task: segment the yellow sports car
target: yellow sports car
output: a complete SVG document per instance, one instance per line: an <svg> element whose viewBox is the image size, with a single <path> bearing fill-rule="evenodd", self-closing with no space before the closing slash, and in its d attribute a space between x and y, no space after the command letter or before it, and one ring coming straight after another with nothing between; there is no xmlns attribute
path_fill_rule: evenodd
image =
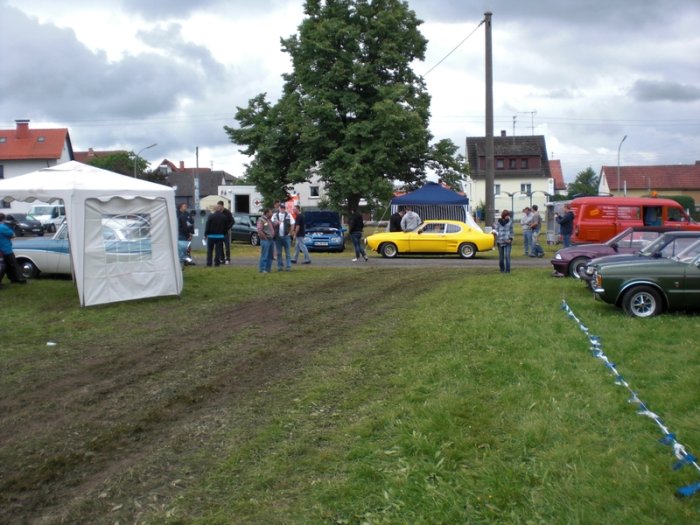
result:
<svg viewBox="0 0 700 525"><path fill-rule="evenodd" d="M494 235L484 232L463 222L451 220L427 220L421 224L417 230L409 232L387 232L370 235L366 239L366 244L368 248L379 253L385 258L393 258L400 254L458 254L463 258L468 259L472 258L480 251L492 250L494 243Z"/></svg>

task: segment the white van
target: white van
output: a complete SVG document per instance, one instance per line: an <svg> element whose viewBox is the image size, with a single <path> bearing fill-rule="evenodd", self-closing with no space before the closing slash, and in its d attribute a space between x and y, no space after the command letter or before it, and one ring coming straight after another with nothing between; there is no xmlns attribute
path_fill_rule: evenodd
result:
<svg viewBox="0 0 700 525"><path fill-rule="evenodd" d="M43 204L34 204L28 213L41 223L45 231L50 232L55 232L65 219L65 208L63 204Z"/></svg>

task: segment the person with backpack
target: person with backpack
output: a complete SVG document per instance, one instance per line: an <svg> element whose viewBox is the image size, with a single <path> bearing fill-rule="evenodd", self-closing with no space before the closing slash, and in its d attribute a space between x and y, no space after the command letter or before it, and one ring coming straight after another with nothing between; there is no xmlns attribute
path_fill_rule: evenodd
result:
<svg viewBox="0 0 700 525"><path fill-rule="evenodd" d="M277 253L278 271L286 270L291 272L291 235L294 229L295 221L292 215L286 211L286 206L284 202L280 202L277 213L272 216L272 222L275 228L276 233L275 238L276 251ZM282 253L283 249L285 253L285 262L282 261Z"/></svg>

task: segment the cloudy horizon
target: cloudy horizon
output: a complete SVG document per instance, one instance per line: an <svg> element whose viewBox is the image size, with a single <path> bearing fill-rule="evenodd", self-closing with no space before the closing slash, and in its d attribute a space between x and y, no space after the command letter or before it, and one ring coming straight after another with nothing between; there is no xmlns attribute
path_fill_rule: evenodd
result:
<svg viewBox="0 0 700 525"><path fill-rule="evenodd" d="M429 42L425 61L414 64L415 72L424 76L432 99L430 129L436 140L450 138L463 150L466 136L484 136L484 31L478 27L485 11L493 11L494 132L545 135L550 159L560 159L568 183L590 165L597 173L602 165L615 165L622 136L628 136L619 153L622 165L691 164L700 159L700 73L694 57L700 56L700 5L694 0L647 0L625 5L593 0L568 6L549 0L532 4L515 0L472 1L468 8L446 0L409 0L408 4L424 22L419 28ZM163 158L195 166L195 148L199 147L199 164L242 176L244 158L222 129L224 125L235 126L235 109L263 91L271 102L277 101L283 82L281 74L292 70L288 58L280 49L279 40L295 33L304 16L302 0L267 0L256 2L209 0L199 2L115 0L103 1L0 0L0 41L5 51L0 67L0 127L13 129L15 119L31 119L30 127L67 127L75 150L137 150L157 142L158 146L143 153L153 169Z"/></svg>

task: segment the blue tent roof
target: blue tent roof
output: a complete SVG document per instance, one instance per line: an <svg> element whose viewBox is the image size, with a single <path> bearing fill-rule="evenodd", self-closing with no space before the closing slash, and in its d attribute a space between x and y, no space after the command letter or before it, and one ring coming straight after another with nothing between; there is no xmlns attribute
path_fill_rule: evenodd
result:
<svg viewBox="0 0 700 525"><path fill-rule="evenodd" d="M429 205L458 205L462 206L470 204L468 198L438 184L433 182L429 182L419 189L407 194L391 199L391 206L408 206Z"/></svg>

